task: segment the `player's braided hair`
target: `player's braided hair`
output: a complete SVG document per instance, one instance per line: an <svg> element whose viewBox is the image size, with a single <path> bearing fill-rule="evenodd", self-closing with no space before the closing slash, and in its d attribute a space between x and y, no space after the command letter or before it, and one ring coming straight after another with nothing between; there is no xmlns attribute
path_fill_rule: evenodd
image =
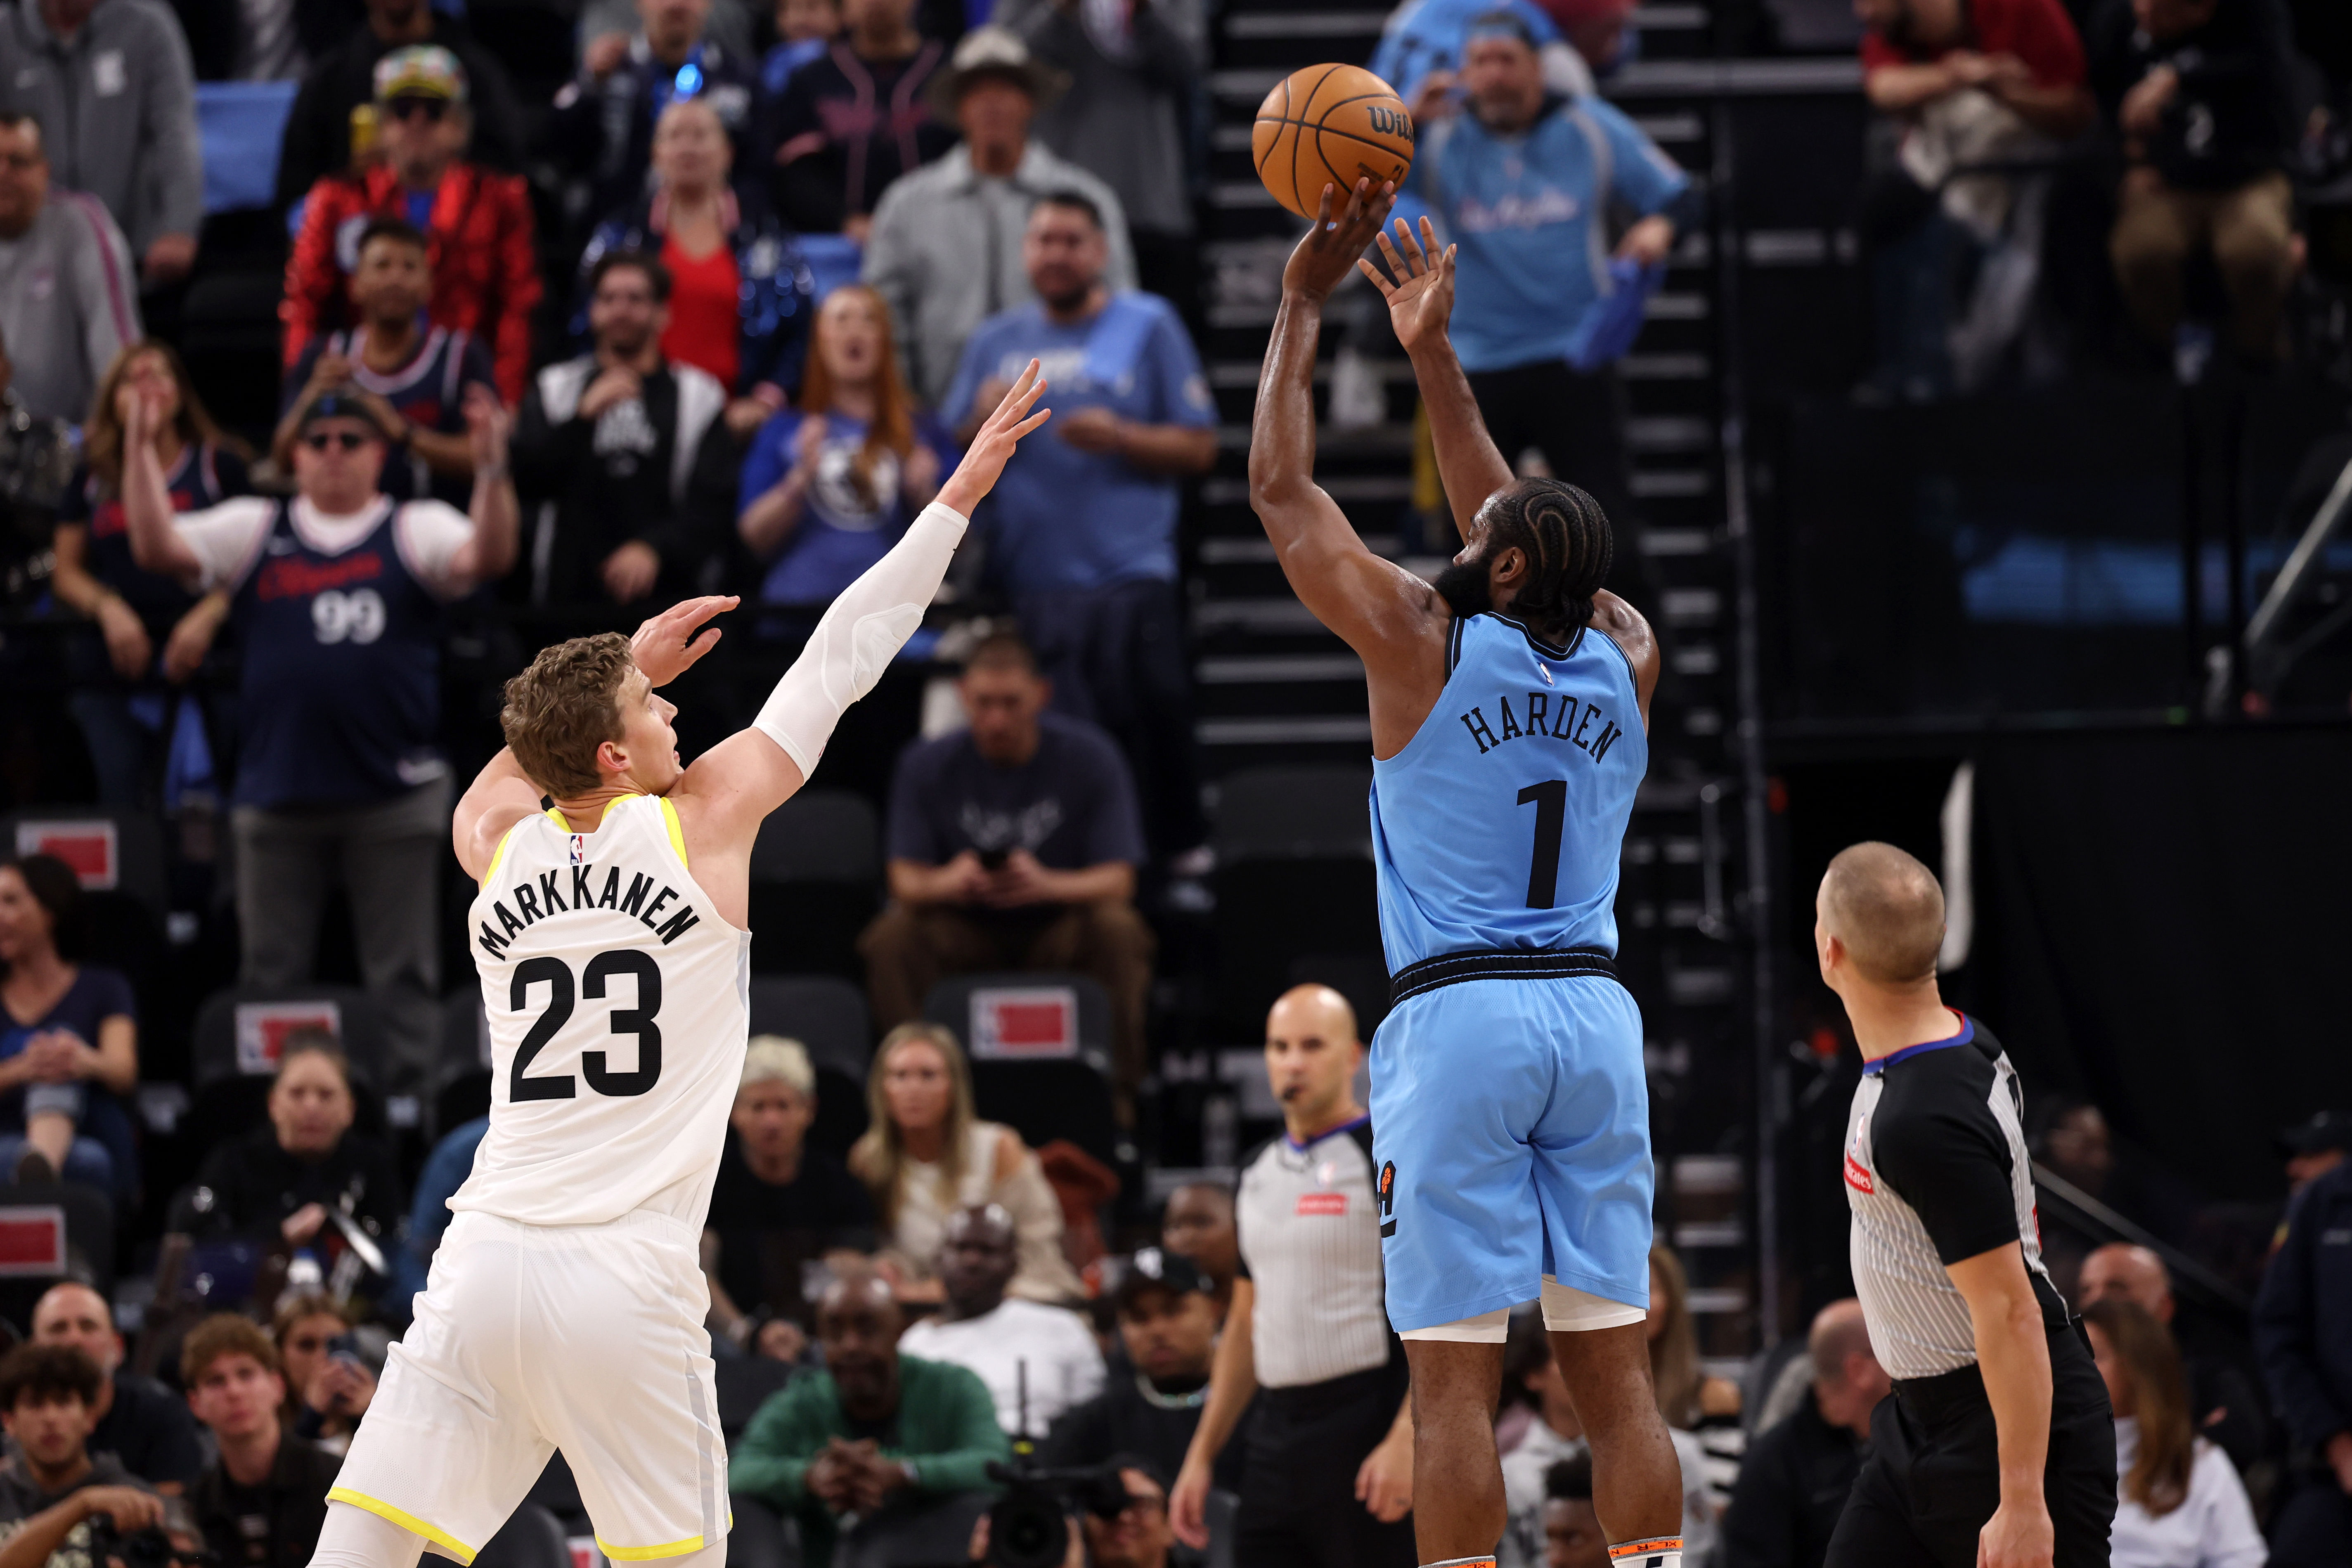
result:
<svg viewBox="0 0 2352 1568"><path fill-rule="evenodd" d="M1497 500L1490 523L1494 548L1517 545L1528 555L1530 575L1511 604L1511 616L1539 631L1568 637L1589 624L1594 613L1594 596L1603 586L1612 564L1613 546L1612 528L1599 503L1585 490L1549 478L1522 480Z"/></svg>

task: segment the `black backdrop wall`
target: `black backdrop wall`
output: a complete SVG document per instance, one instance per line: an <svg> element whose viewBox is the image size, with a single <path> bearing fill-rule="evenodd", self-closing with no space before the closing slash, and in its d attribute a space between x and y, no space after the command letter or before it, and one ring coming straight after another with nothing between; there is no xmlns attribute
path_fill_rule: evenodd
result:
<svg viewBox="0 0 2352 1568"><path fill-rule="evenodd" d="M2214 1199L2263 1199L2283 1190L2269 1132L2321 1107L2352 1103L2352 729L2201 729L2008 737L1979 742L1976 802L1977 935L1964 988L2009 1047L2029 1086L2073 1091L2099 1103L2117 1131Z"/></svg>

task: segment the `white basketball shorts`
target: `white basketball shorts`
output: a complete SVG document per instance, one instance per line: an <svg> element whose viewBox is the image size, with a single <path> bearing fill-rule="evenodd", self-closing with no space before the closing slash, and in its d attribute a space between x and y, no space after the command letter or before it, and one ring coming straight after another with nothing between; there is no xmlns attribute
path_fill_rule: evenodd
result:
<svg viewBox="0 0 2352 1568"><path fill-rule="evenodd" d="M383 1380L329 1498L382 1515L467 1564L512 1513L559 1447L569 1460L604 1553L618 1563L679 1555L723 1542L730 1527L726 1458L705 1328L708 1296L690 1228L663 1215L642 1212L605 1226L541 1227L469 1211L457 1215L437 1251L411 1329L392 1349Z"/></svg>

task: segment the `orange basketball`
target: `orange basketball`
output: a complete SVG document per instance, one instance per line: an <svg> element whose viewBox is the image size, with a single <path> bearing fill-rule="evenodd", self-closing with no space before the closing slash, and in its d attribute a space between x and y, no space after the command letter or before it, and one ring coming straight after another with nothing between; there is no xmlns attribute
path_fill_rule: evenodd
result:
<svg viewBox="0 0 2352 1568"><path fill-rule="evenodd" d="M1314 216L1325 184L1335 186L1335 212L1360 178L1370 178L1375 192L1384 181L1402 184L1413 156L1413 129L1405 106L1389 84L1370 71L1353 65L1328 64L1301 68L1276 87L1260 106L1253 132L1253 163L1264 184L1283 206L1302 216Z"/></svg>

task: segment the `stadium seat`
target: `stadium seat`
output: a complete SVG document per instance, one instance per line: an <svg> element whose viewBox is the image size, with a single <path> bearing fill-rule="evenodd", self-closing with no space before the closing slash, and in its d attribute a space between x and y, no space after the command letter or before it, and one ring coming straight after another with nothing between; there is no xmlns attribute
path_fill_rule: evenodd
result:
<svg viewBox="0 0 2352 1568"><path fill-rule="evenodd" d="M436 1139L458 1125L488 1113L491 1101L491 1079L486 1021L479 987L467 984L444 1000L441 1054L434 1070L431 1135Z"/></svg>
<svg viewBox="0 0 2352 1568"><path fill-rule="evenodd" d="M1303 960L1381 953L1367 797L1370 774L1364 769L1344 766L1250 769L1229 776L1221 786L1213 844L1216 850L1217 1020L1237 1038L1256 1038L1272 999L1293 982L1294 967Z"/></svg>
<svg viewBox="0 0 2352 1568"><path fill-rule="evenodd" d="M785 1386L796 1369L791 1364L764 1355L730 1355L714 1360L718 1411L722 1432L730 1446L740 1437L764 1402Z"/></svg>
<svg viewBox="0 0 2352 1568"><path fill-rule="evenodd" d="M739 1494L730 1500L733 1521L728 1545L728 1568L803 1568L797 1521L781 1516L772 1505L761 1499Z"/></svg>
<svg viewBox="0 0 2352 1568"><path fill-rule="evenodd" d="M909 1510L888 1509L845 1534L837 1544L834 1568L964 1568L970 1562L969 1546L974 1525L994 1500L992 1493L975 1492L954 1495Z"/></svg>
<svg viewBox="0 0 2352 1568"><path fill-rule="evenodd" d="M0 843L10 857L47 851L74 868L81 879L91 961L119 969L141 990L159 973L164 951L164 920L168 906L163 829L154 816L142 811L89 805L22 810L0 818Z"/></svg>
<svg viewBox="0 0 2352 1568"><path fill-rule="evenodd" d="M758 973L830 973L862 982L864 971L856 950L856 938L879 907L882 872L879 827L874 809L859 795L839 791L803 790L770 815L761 827L751 854L749 903L753 970Z"/></svg>
<svg viewBox="0 0 2352 1568"><path fill-rule="evenodd" d="M1115 1123L1107 1069L1110 1042L1110 1004L1101 985L1087 975L1055 972L963 975L940 983L926 1000L925 1016L955 1031L971 1056L976 1107L981 1116L1010 1124L1034 1149L1057 1139L1069 1141L1110 1168L1118 1168ZM1005 994L1013 993L1013 1005L1042 1011L1007 1018Z"/></svg>
<svg viewBox="0 0 2352 1568"><path fill-rule="evenodd" d="M384 1131L383 1110L375 1079L384 1051L380 1018L373 1003L364 993L350 987L318 985L283 990L234 985L211 994L197 1010L193 1046L194 1098L187 1120L215 1143L241 1134L263 1118L278 1047L287 1030L312 1021L328 1025L335 1030L351 1066L357 1130L380 1137Z"/></svg>
<svg viewBox="0 0 2352 1568"><path fill-rule="evenodd" d="M851 1144L866 1127L866 1088L873 1036L866 998L855 985L831 975L754 976L750 983L750 1033L780 1034L801 1041L809 1052L817 1078L818 1113L807 1137L812 1146L837 1159L845 1158Z"/></svg>
<svg viewBox="0 0 2352 1568"><path fill-rule="evenodd" d="M33 1305L49 1287L65 1279L82 1279L110 1298L115 1278L115 1215L109 1194L72 1182L0 1184L0 1316L16 1324L30 1323Z"/></svg>
<svg viewBox="0 0 2352 1568"><path fill-rule="evenodd" d="M498 1532L479 1549L473 1560L474 1568L572 1568L571 1552L565 1527L550 1510L527 1500L520 1505ZM448 1554L436 1549L429 1554L445 1557Z"/></svg>

